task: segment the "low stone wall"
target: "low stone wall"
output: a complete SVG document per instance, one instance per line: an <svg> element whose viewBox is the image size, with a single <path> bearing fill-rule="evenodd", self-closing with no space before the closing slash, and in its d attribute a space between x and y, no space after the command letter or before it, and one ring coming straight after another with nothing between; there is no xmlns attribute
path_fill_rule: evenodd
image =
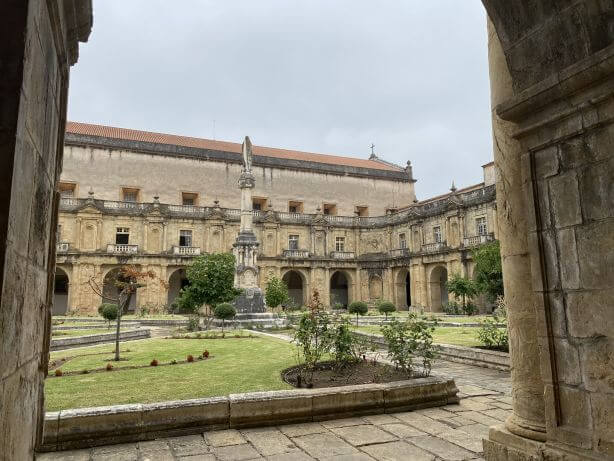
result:
<svg viewBox="0 0 614 461"><path fill-rule="evenodd" d="M132 318L124 322L129 323L147 326L175 326L179 327L188 325L188 319L158 319L136 318ZM75 322L85 323L102 324L107 322L100 318L88 317L67 317L61 319L64 323Z"/></svg>
<svg viewBox="0 0 614 461"><path fill-rule="evenodd" d="M363 317L359 317L358 322L358 326L375 326L384 325L392 321L394 317L388 317L388 319L384 316L365 316ZM464 323L458 322L453 322L454 318L464 317L462 316L449 316L450 319L442 320L438 321L436 325L440 327L458 327L460 328L465 327L474 328L483 326L480 322L468 322ZM287 317L289 323L293 324L297 324L300 319L300 315L294 314L288 314ZM506 324L498 322L497 327L505 328ZM356 321L355 317L351 317L350 322L355 325ZM427 321L428 325L434 326L436 323ZM402 321L404 318L397 318Z"/></svg>
<svg viewBox="0 0 614 461"><path fill-rule="evenodd" d="M51 340L50 351L59 350L85 346L113 342L115 341L115 332L109 333L91 335L70 337L54 339ZM124 331L120 333L120 341L128 341L150 338L150 330L146 329L140 329L138 330Z"/></svg>
<svg viewBox="0 0 614 461"><path fill-rule="evenodd" d="M444 344L437 344L440 358L444 360L462 363L504 371L510 371L510 362L509 353L469 347ZM368 337L376 344L386 348L387 344L382 336L357 332L353 332L354 335Z"/></svg>
<svg viewBox="0 0 614 461"><path fill-rule="evenodd" d="M147 404L136 404L66 410L55 412L48 412L45 416L42 452L146 440L162 437L193 434L220 429L253 427L325 420L359 415L397 412L445 405L458 402L457 389L453 380L429 377L383 384L372 384L308 390L304 389L236 394L228 396Z"/></svg>
<svg viewBox="0 0 614 461"><path fill-rule="evenodd" d="M52 325L52 331L76 330L95 329L103 329L107 330L116 328L113 323L110 328L106 322L100 324L94 323L90 325L73 326L57 325ZM122 322L121 325L122 328L139 328L141 324L132 322Z"/></svg>

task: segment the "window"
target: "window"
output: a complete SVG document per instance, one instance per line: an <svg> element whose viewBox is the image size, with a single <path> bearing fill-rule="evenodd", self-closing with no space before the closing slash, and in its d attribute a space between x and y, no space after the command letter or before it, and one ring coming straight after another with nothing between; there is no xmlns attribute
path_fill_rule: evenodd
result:
<svg viewBox="0 0 614 461"><path fill-rule="evenodd" d="M323 206L323 214L328 215L336 215L337 213L337 209L336 204L332 204L324 203Z"/></svg>
<svg viewBox="0 0 614 461"><path fill-rule="evenodd" d="M303 213L303 202L297 201L290 201L288 205L288 212L293 213Z"/></svg>
<svg viewBox="0 0 614 461"><path fill-rule="evenodd" d="M298 250L299 248L299 235L289 235L288 240L288 246L289 250Z"/></svg>
<svg viewBox="0 0 614 461"><path fill-rule="evenodd" d="M434 241L435 243L439 243L442 242L442 237L441 228L440 226L437 226L433 227L433 235Z"/></svg>
<svg viewBox="0 0 614 461"><path fill-rule="evenodd" d="M402 249L406 249L407 247L406 237L405 233L401 233L400 235L399 233L399 248Z"/></svg>
<svg viewBox="0 0 614 461"><path fill-rule="evenodd" d="M74 197L76 194L76 184L74 183L64 183L60 182L59 185L59 190L61 197Z"/></svg>
<svg viewBox="0 0 614 461"><path fill-rule="evenodd" d="M368 209L368 207L366 206L356 206L355 209L356 216L365 217L369 216Z"/></svg>
<svg viewBox="0 0 614 461"><path fill-rule="evenodd" d="M265 210L267 206L268 199L266 198L258 197L254 197L252 200L252 204L253 210Z"/></svg>
<svg viewBox="0 0 614 461"><path fill-rule="evenodd" d="M196 193L191 193L183 192L182 195L182 205L189 206L193 206L197 205L198 198L198 194Z"/></svg>
<svg viewBox="0 0 614 461"><path fill-rule="evenodd" d="M345 250L345 237L336 237L335 240L335 251L340 252L344 252Z"/></svg>
<svg viewBox="0 0 614 461"><path fill-rule="evenodd" d="M139 189L131 188L123 188L122 191L122 200L125 202L138 202L139 194Z"/></svg>
<svg viewBox="0 0 614 461"><path fill-rule="evenodd" d="M483 235L487 235L488 232L486 218L484 217L480 217L476 219L476 222L477 234L481 236Z"/></svg>
<svg viewBox="0 0 614 461"><path fill-rule="evenodd" d="M191 247L192 245L192 230L180 230L179 242L179 246L184 247Z"/></svg>
<svg viewBox="0 0 614 461"><path fill-rule="evenodd" d="M115 243L118 244L129 244L129 228L119 227L117 228L116 229L116 239Z"/></svg>

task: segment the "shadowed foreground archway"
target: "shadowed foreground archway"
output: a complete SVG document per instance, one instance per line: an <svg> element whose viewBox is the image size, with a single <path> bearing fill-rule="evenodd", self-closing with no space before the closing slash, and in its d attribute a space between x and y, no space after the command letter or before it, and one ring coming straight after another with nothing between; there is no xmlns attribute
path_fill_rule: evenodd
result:
<svg viewBox="0 0 614 461"><path fill-rule="evenodd" d="M59 267L56 267L56 270L54 280L54 291L52 311L52 315L64 315L68 312L69 300L69 278L67 273Z"/></svg>
<svg viewBox="0 0 614 461"><path fill-rule="evenodd" d="M402 310L407 310L411 305L411 283L410 274L409 270L404 268L399 271L396 277L395 284L396 299L397 309Z"/></svg>
<svg viewBox="0 0 614 461"><path fill-rule="evenodd" d="M180 294L181 289L190 284L187 278L185 268L179 268L173 272L169 278L168 285L168 289L167 306L171 306L176 299Z"/></svg>
<svg viewBox="0 0 614 461"><path fill-rule="evenodd" d="M447 269L443 266L437 266L431 270L429 281L430 289L430 306L432 312L442 312L444 307L448 302L448 292L446 284L448 277Z"/></svg>
<svg viewBox="0 0 614 461"><path fill-rule="evenodd" d="M340 306L346 308L350 302L349 289L349 278L345 272L341 271L335 271L331 277L330 282L330 307Z"/></svg>
<svg viewBox="0 0 614 461"><path fill-rule="evenodd" d="M304 282L302 274L299 272L294 270L290 270L283 275L282 280L287 286L291 305L295 307L299 307L305 305L305 297Z"/></svg>

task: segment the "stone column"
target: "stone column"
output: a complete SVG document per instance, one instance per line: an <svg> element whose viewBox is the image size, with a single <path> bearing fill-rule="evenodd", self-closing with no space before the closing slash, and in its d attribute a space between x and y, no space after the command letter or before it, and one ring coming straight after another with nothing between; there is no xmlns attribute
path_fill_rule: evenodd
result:
<svg viewBox="0 0 614 461"><path fill-rule="evenodd" d="M541 377L535 310L531 287L531 267L527 241L526 202L522 191L521 168L521 156L523 151L519 143L511 136L515 125L500 119L494 110L497 105L513 97L512 82L497 34L489 20L488 26L490 75L494 157L497 176L497 208L506 304L508 313L512 385L513 412L506 422L506 428L515 435L544 442L546 436L544 406L544 387Z"/></svg>

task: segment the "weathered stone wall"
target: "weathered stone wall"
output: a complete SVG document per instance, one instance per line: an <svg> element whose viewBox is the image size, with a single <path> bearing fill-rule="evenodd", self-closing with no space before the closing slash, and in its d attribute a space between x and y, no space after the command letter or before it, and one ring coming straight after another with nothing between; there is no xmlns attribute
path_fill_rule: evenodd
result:
<svg viewBox="0 0 614 461"><path fill-rule="evenodd" d="M8 460L33 459L33 450L41 438L43 418L43 379L46 372L49 343L49 327L55 247L54 239L57 211L56 183L59 177L65 118L68 76L68 66L76 60L76 39L87 37L91 23L91 4L84 1L77 7L70 1L50 2L31 0L2 2L0 9L2 24L0 31L0 62L2 66L2 83L0 87L0 149L4 161L0 178L1 195L0 204L0 291L0 458Z"/></svg>

